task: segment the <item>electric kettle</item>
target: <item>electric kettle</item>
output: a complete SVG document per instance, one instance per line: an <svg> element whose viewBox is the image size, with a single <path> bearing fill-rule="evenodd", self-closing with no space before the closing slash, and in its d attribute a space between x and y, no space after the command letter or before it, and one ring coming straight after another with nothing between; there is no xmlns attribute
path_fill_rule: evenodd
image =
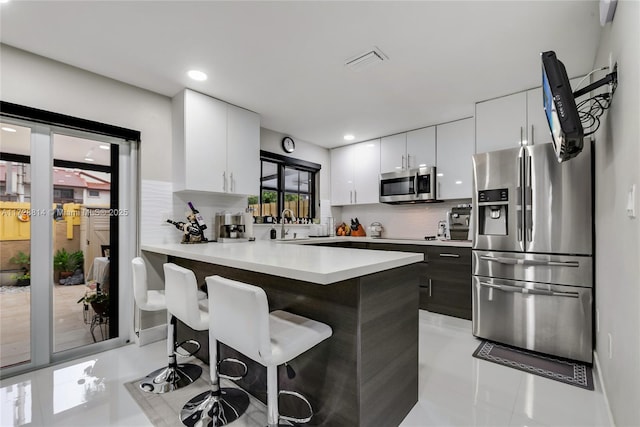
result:
<svg viewBox="0 0 640 427"><path fill-rule="evenodd" d="M382 236L383 227L382 227L381 223L377 222L373 222L369 227L370 237L375 238L381 238Z"/></svg>

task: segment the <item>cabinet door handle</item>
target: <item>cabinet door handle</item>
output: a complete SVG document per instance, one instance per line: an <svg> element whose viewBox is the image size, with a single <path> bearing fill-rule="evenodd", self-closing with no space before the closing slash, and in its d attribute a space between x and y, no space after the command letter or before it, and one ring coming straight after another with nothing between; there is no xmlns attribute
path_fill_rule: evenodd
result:
<svg viewBox="0 0 640 427"><path fill-rule="evenodd" d="M458 258L461 256L458 254L444 253L440 253L439 256L441 257Z"/></svg>
<svg viewBox="0 0 640 427"><path fill-rule="evenodd" d="M534 133L534 125L531 125L531 137L529 139L529 145L533 145L535 144Z"/></svg>
<svg viewBox="0 0 640 427"><path fill-rule="evenodd" d="M353 204L353 192L354 191L350 190L350 204Z"/></svg>
<svg viewBox="0 0 640 427"><path fill-rule="evenodd" d="M433 296L432 295L432 279L428 279L428 285L429 293L429 297Z"/></svg>
<svg viewBox="0 0 640 427"><path fill-rule="evenodd" d="M222 174L223 180L223 191L226 192L227 190L226 173L227 172L223 172Z"/></svg>
<svg viewBox="0 0 640 427"><path fill-rule="evenodd" d="M354 198L354 203L357 204L357 190L353 190Z"/></svg>
<svg viewBox="0 0 640 427"><path fill-rule="evenodd" d="M406 156L402 155L402 169L405 169L405 157Z"/></svg>
<svg viewBox="0 0 640 427"><path fill-rule="evenodd" d="M233 172L231 172L230 175L230 192L234 192L234 185Z"/></svg>
<svg viewBox="0 0 640 427"><path fill-rule="evenodd" d="M411 168L410 159L411 158L410 154L407 154L407 169L410 169Z"/></svg>
<svg viewBox="0 0 640 427"><path fill-rule="evenodd" d="M523 146L524 144L524 129L521 125L520 130L520 146Z"/></svg>

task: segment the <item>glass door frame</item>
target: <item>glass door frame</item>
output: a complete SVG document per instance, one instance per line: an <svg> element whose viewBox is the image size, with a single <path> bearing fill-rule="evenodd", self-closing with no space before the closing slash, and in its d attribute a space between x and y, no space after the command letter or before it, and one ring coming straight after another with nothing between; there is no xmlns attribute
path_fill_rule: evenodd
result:
<svg viewBox="0 0 640 427"><path fill-rule="evenodd" d="M2 123L13 124L31 129L31 150L30 154L31 174L31 213L48 213L43 215L31 215L31 243L30 247L31 261L31 280L30 335L31 349L29 361L0 369L0 379L118 347L130 342L133 336L133 296L129 284L131 274L128 260L137 255L139 246L139 159L139 140L129 140L97 133L2 116ZM50 213L53 202L53 169L54 165L53 144L53 134L67 135L117 145L119 150L112 150L112 165L115 160L118 165L112 180L119 188L116 208L127 207L129 215L116 217L117 227L110 232L110 241L119 243L112 253L118 260L111 272L118 282L115 298L118 302L118 317L112 324L117 330L117 336L107 340L54 353L53 288L50 283L53 273L53 222ZM41 239L40 244L34 244L35 239ZM113 216L110 223L114 224Z"/></svg>

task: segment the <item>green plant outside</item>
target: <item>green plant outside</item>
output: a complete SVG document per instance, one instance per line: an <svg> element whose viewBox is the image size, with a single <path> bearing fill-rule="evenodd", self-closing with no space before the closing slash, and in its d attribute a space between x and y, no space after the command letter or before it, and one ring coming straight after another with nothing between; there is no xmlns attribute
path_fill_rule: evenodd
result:
<svg viewBox="0 0 640 427"><path fill-rule="evenodd" d="M53 261L54 265L54 270L62 272L73 272L82 267L84 262L84 257L82 251L78 251L71 253L68 252L63 248L56 251L54 255Z"/></svg>

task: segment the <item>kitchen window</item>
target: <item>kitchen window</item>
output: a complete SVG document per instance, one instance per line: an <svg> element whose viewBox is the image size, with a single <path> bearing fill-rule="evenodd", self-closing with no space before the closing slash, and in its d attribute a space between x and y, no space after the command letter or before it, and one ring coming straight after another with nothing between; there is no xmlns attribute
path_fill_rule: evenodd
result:
<svg viewBox="0 0 640 427"><path fill-rule="evenodd" d="M284 209L290 209L296 218L314 218L316 210L317 178L321 165L277 154L261 151L260 195L249 197L249 206L253 208L255 216L268 216L279 217Z"/></svg>

